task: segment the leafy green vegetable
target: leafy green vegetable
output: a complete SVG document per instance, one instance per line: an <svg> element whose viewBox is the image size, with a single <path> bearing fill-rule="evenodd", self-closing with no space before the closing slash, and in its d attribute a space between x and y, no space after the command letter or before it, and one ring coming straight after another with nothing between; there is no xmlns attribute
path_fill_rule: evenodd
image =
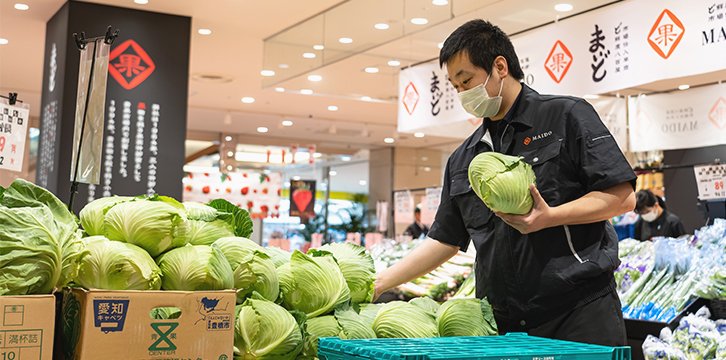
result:
<svg viewBox="0 0 726 360"><path fill-rule="evenodd" d="M235 228L234 233L235 236L240 237L249 238L253 231L253 224L248 212L245 210L223 199L215 199L208 203L207 205L220 211L225 213L232 214L234 219L233 223Z"/></svg>
<svg viewBox="0 0 726 360"><path fill-rule="evenodd" d="M86 234L90 236L103 235L105 234L104 222L106 213L113 207L118 204L125 202L132 201L134 197L127 197L113 196L111 197L99 198L86 205L79 213L81 224Z"/></svg>
<svg viewBox="0 0 726 360"><path fill-rule="evenodd" d="M470 184L474 191L492 211L510 214L526 214L531 210L533 203L529 187L535 182L535 175L530 165L524 162L521 158L494 152L486 152L478 155L471 161L468 172Z"/></svg>
<svg viewBox="0 0 726 360"><path fill-rule="evenodd" d="M358 304L359 310L358 312L362 319L369 328L373 329L373 324L378 313L378 312L383 305L381 304Z"/></svg>
<svg viewBox="0 0 726 360"><path fill-rule="evenodd" d="M180 203L174 203L173 199L159 196L149 199L136 199L132 201L119 203L107 210L104 220L105 236L111 240L127 242L139 246L146 250L153 258L171 249L185 245L186 233L187 229L185 225L186 217L183 207Z"/></svg>
<svg viewBox="0 0 726 360"><path fill-rule="evenodd" d="M128 290L159 290L161 286L160 269L148 253L141 248L132 244L109 240L102 236L94 236L83 239L90 254L82 260L79 273L75 280L77 284L89 289Z"/></svg>
<svg viewBox="0 0 726 360"><path fill-rule="evenodd" d="M436 314L440 307L438 303L432 299L428 297L419 297L412 299L408 302L419 307L426 311L431 313Z"/></svg>
<svg viewBox="0 0 726 360"><path fill-rule="evenodd" d="M312 257L296 250L291 256L290 263L284 265L278 269L280 283L282 304L288 309L301 311L306 314L309 319L332 312L337 306L346 303L350 300L350 292L344 277L331 253L320 251L312 252Z"/></svg>
<svg viewBox="0 0 726 360"><path fill-rule="evenodd" d="M272 302L253 295L242 304L236 307L237 318L235 324L235 358L242 359L269 359L290 360L295 359L303 349L303 333L298 320L284 308Z"/></svg>
<svg viewBox="0 0 726 360"><path fill-rule="evenodd" d="M195 245L210 245L218 239L225 237L231 237L235 235L235 219L233 214L220 211L212 207L199 203L187 202L182 205L184 205L188 219L186 223L186 242Z"/></svg>
<svg viewBox="0 0 726 360"><path fill-rule="evenodd" d="M58 198L46 190L22 179L18 179L2 192L0 203L0 270L0 295L17 295L50 293L53 289L65 286L76 276L81 259L87 254L78 229L77 219Z"/></svg>
<svg viewBox="0 0 726 360"><path fill-rule="evenodd" d="M189 245L174 249L160 256L157 261L162 273L162 290L176 290L191 291L232 289L234 285L234 279L231 267L221 250L217 246L197 245Z"/></svg>
<svg viewBox="0 0 726 360"><path fill-rule="evenodd" d="M373 324L373 328L378 338L417 338L438 337L439 335L435 314L420 307L406 302L395 301L386 304L382 306L377 315Z"/></svg>
<svg viewBox="0 0 726 360"><path fill-rule="evenodd" d="M277 271L273 262L260 246L248 239L237 237L228 237L219 239L214 243L222 252L230 264L234 272L234 286L237 290L237 302L242 303L253 291L258 293L264 298L271 301L275 301L279 295L279 281Z"/></svg>
<svg viewBox="0 0 726 360"><path fill-rule="evenodd" d="M152 319L159 320L178 319L181 315L181 309L174 307L158 307L151 310L150 316Z"/></svg>
<svg viewBox="0 0 726 360"><path fill-rule="evenodd" d="M437 313L438 328L441 336L485 336L497 334L497 327L492 314L491 308L486 300L472 299L451 299L442 304Z"/></svg>
<svg viewBox="0 0 726 360"><path fill-rule="evenodd" d="M364 247L349 243L333 243L322 246L320 250L327 251L333 254L345 278L350 291L351 301L354 304L372 302L375 290L375 282L376 276L374 263L372 258L366 251Z"/></svg>
<svg viewBox="0 0 726 360"><path fill-rule="evenodd" d="M372 329L364 319L349 307L335 309L334 315L319 316L306 321L306 341L304 354L310 357L314 357L317 353L317 346L318 338L329 337L338 337L342 339L370 339L376 337Z"/></svg>
<svg viewBox="0 0 726 360"><path fill-rule="evenodd" d="M276 268L280 268L283 265L289 263L291 255L291 253L287 251L281 249L277 247L267 247L262 250L270 256Z"/></svg>

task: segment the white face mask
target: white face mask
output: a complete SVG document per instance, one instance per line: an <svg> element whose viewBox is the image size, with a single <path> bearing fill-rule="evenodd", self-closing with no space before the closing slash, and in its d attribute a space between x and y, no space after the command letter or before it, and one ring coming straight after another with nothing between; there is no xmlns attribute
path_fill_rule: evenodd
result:
<svg viewBox="0 0 726 360"><path fill-rule="evenodd" d="M482 118L494 116L499 112L502 99L501 94L503 87L503 79L501 82L499 93L496 97L490 97L487 92L485 87L492 74L489 74L484 84L479 85L468 90L459 93L458 96L465 110L472 115L478 118Z"/></svg>
<svg viewBox="0 0 726 360"><path fill-rule="evenodd" d="M656 220L658 216L657 210L656 209L652 210L652 211L642 215L641 216L642 219L647 222L652 222Z"/></svg>

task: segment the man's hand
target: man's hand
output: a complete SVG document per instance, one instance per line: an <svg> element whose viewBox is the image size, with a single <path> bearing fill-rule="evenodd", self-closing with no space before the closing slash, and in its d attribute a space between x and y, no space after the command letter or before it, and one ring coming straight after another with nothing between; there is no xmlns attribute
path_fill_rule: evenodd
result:
<svg viewBox="0 0 726 360"><path fill-rule="evenodd" d="M558 225L555 220L553 209L548 205L539 192L533 183L530 187L531 195L533 199L533 206L530 212L524 215L517 215L498 213L495 214L502 219L506 223L516 229L523 234L527 234Z"/></svg>

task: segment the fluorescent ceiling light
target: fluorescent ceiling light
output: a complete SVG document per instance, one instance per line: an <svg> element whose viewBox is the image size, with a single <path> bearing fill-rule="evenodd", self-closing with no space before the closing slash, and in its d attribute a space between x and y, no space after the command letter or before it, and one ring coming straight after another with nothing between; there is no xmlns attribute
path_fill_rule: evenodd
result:
<svg viewBox="0 0 726 360"><path fill-rule="evenodd" d="M148 4L149 1L147 0L134 0L134 3L142 5Z"/></svg>
<svg viewBox="0 0 726 360"><path fill-rule="evenodd" d="M251 97L244 97L240 100L244 103L247 104L251 104L255 102L255 98Z"/></svg>
<svg viewBox="0 0 726 360"><path fill-rule="evenodd" d="M258 133L266 133L270 130L266 127L258 127L257 130Z"/></svg>
<svg viewBox="0 0 726 360"><path fill-rule="evenodd" d="M307 59L312 59L316 57L316 54L308 52L304 53L303 52L302 56Z"/></svg>
<svg viewBox="0 0 726 360"><path fill-rule="evenodd" d="M389 144L393 144L395 141L395 139L390 137L386 137L384 140L385 143Z"/></svg>
<svg viewBox="0 0 726 360"><path fill-rule="evenodd" d="M376 67L366 67L364 70L365 72L370 74L374 74L379 72L379 69Z"/></svg>
<svg viewBox="0 0 726 360"><path fill-rule="evenodd" d="M275 91L280 93L285 92L285 88L281 87L277 87L276 86Z"/></svg>
<svg viewBox="0 0 726 360"><path fill-rule="evenodd" d="M14 6L14 7L16 10L25 11L30 9L29 5L22 3L16 3Z"/></svg>
<svg viewBox="0 0 726 360"><path fill-rule="evenodd" d="M346 37L341 37L340 39L339 37L339 42L343 44L351 44L353 41L353 39Z"/></svg>
<svg viewBox="0 0 726 360"><path fill-rule="evenodd" d="M416 132L414 135L415 138L424 138L425 136L426 135L422 132Z"/></svg>
<svg viewBox="0 0 726 360"><path fill-rule="evenodd" d="M275 76L275 71L273 70L262 70L260 73L262 76L269 77Z"/></svg>
<svg viewBox="0 0 726 360"><path fill-rule="evenodd" d="M386 30L390 28L389 24L385 23L376 23L374 26L375 29L380 30Z"/></svg>
<svg viewBox="0 0 726 360"><path fill-rule="evenodd" d="M294 124L294 122L290 120L283 120L281 124L283 125L281 126L288 127L292 127Z"/></svg>
<svg viewBox="0 0 726 360"><path fill-rule="evenodd" d="M324 50L324 45L318 44L314 45L313 48L314 50L318 50L319 51Z"/></svg>
<svg viewBox="0 0 726 360"><path fill-rule="evenodd" d="M363 101L369 102L373 100L372 99L370 96L362 96L361 99Z"/></svg>
<svg viewBox="0 0 726 360"><path fill-rule="evenodd" d="M448 5L448 0L433 0L432 3L433 5L438 6L444 6Z"/></svg>
<svg viewBox="0 0 726 360"><path fill-rule="evenodd" d="M568 3L559 3L554 6L554 9L559 12L568 12L573 10L573 5Z"/></svg>
<svg viewBox="0 0 726 360"><path fill-rule="evenodd" d="M8 40L4 38L0 38L0 45L6 45L10 42Z"/></svg>
<svg viewBox="0 0 726 360"><path fill-rule="evenodd" d="M387 63L387 65L393 67L397 67L401 65L400 61L396 60L389 60Z"/></svg>
<svg viewBox="0 0 726 360"><path fill-rule="evenodd" d="M428 19L424 18L413 18L409 21L413 24L416 25L425 25L429 23Z"/></svg>
<svg viewBox="0 0 726 360"><path fill-rule="evenodd" d="M331 105L326 108L330 111L337 111L339 110L338 106L333 105Z"/></svg>
<svg viewBox="0 0 726 360"><path fill-rule="evenodd" d="M314 82L318 82L322 81L322 77L321 75L313 74L307 77L308 80Z"/></svg>
<svg viewBox="0 0 726 360"><path fill-rule="evenodd" d="M212 30L207 28L202 28L198 29L198 34L202 35L207 36L212 34Z"/></svg>
<svg viewBox="0 0 726 360"><path fill-rule="evenodd" d="M302 89L301 88L300 93L306 95L311 95L313 94L313 90L309 89Z"/></svg>

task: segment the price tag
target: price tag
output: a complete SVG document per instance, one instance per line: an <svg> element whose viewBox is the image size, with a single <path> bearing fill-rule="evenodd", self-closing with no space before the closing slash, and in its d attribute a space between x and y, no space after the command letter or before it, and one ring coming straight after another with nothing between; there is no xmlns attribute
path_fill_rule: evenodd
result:
<svg viewBox="0 0 726 360"><path fill-rule="evenodd" d="M25 151L25 146L27 138L27 130L29 118L29 106L26 104L17 103L11 106L6 99L0 99L0 170L21 171L23 163Z"/></svg>
<svg viewBox="0 0 726 360"><path fill-rule="evenodd" d="M706 200L726 198L726 164L716 165L695 166L694 171L698 187L699 197L700 200Z"/></svg>

